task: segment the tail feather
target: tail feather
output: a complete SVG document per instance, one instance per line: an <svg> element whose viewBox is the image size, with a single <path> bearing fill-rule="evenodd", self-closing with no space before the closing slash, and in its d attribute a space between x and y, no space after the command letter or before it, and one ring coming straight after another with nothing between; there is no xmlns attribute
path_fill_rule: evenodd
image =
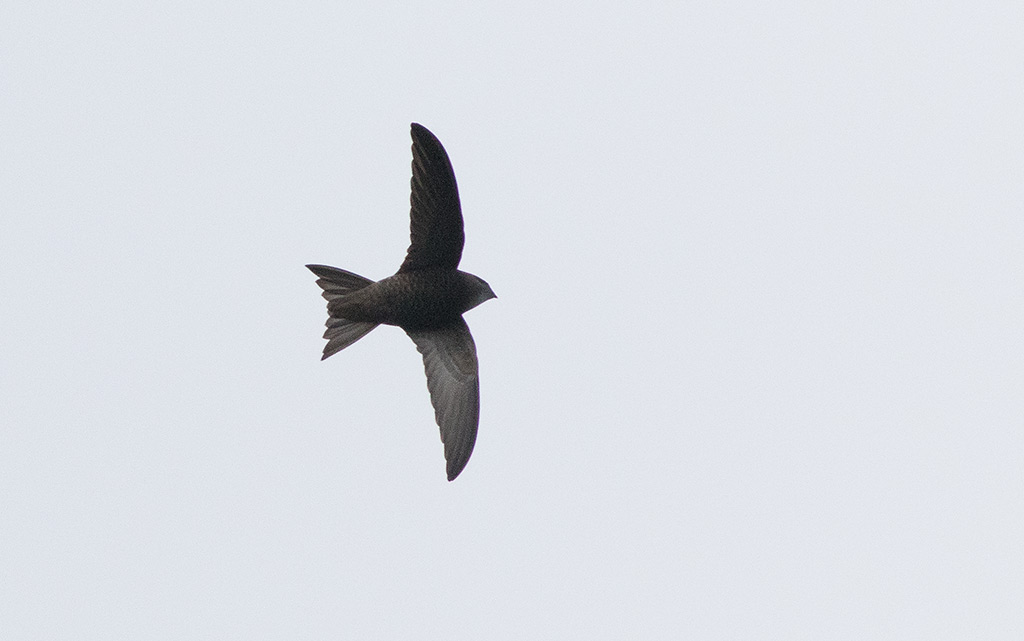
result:
<svg viewBox="0 0 1024 641"><path fill-rule="evenodd" d="M323 290L322 295L329 303L328 307L330 311L330 303L375 282L344 270L322 265L306 265L318 278L316 282ZM329 341L324 349L322 360L349 346L377 327L378 323L352 321L341 317L330 315L326 323L327 329L323 337Z"/></svg>
<svg viewBox="0 0 1024 641"><path fill-rule="evenodd" d="M323 337L329 339L324 349L321 361L354 343L377 327L377 323L357 322L333 318L328 320L328 328ZM336 322L335 326L331 325Z"/></svg>
<svg viewBox="0 0 1024 641"><path fill-rule="evenodd" d="M323 290L322 296L329 301L365 287L373 283L373 281L342 269L321 265L306 265L319 278L316 282Z"/></svg>

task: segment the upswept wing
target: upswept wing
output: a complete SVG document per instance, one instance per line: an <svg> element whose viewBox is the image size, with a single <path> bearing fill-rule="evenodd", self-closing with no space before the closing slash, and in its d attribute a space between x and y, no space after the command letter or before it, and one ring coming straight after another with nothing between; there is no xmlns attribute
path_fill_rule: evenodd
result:
<svg viewBox="0 0 1024 641"><path fill-rule="evenodd" d="M463 221L455 176L447 154L438 139L423 126L413 123L411 127L413 157L411 187L411 244L399 272L435 267L456 269L460 261L464 243Z"/></svg>
<svg viewBox="0 0 1024 641"><path fill-rule="evenodd" d="M447 475L449 482L457 477L466 465L474 448L479 420L479 393L478 364L475 345L467 325L460 317L456 322L442 328L427 330L406 330L423 356L429 390L447 461Z"/></svg>

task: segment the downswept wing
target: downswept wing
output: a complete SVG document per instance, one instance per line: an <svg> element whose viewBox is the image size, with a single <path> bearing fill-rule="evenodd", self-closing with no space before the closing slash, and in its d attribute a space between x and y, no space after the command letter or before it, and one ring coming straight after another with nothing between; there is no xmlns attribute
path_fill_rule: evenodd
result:
<svg viewBox="0 0 1024 641"><path fill-rule="evenodd" d="M478 364L475 345L467 325L460 317L456 322L440 328L428 330L406 330L422 355L426 371L427 383L444 447L447 464L447 477L449 481L454 480L465 467L472 453L475 443L479 419L479 395Z"/></svg>
<svg viewBox="0 0 1024 641"><path fill-rule="evenodd" d="M399 272L435 267L456 269L460 261L464 243L463 221L455 176L447 154L438 139L423 126L413 123L411 127L413 159L412 163L410 227L411 231L411 244Z"/></svg>

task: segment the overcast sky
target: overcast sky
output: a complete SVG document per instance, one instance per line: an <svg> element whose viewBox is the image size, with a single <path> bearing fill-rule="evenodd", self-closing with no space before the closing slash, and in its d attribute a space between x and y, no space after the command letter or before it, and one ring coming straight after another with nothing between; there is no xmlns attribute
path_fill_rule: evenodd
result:
<svg viewBox="0 0 1024 641"><path fill-rule="evenodd" d="M1021 639L1024 628L1024 7L1017 2L727 2L481 3L295 2L58 3L6 0L0 7L0 638L21 640L378 639ZM377 280L395 272L408 245L410 121L430 127L449 151L460 186L467 236L462 268L486 279L500 297L466 314L479 350L482 410L476 450L463 475L448 484L420 357L404 332L386 326L322 363L324 301L304 263L329 263Z"/></svg>

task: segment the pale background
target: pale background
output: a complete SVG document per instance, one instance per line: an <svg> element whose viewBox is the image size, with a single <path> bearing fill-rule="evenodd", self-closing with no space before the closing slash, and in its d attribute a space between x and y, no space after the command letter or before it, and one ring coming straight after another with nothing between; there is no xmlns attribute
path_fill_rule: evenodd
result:
<svg viewBox="0 0 1024 641"><path fill-rule="evenodd" d="M0 12L0 636L14 640L387 639L1020 639L1024 637L1024 9L1020 2L306 3L33 3L7 0ZM500 297L467 314L481 361L482 413L477 450L462 476L449 485L418 353L401 331L383 327L327 362L319 362L326 309L305 263L323 261L377 279L395 271L408 245L409 122L434 130L450 153L460 185L468 236L462 267L487 279Z"/></svg>

